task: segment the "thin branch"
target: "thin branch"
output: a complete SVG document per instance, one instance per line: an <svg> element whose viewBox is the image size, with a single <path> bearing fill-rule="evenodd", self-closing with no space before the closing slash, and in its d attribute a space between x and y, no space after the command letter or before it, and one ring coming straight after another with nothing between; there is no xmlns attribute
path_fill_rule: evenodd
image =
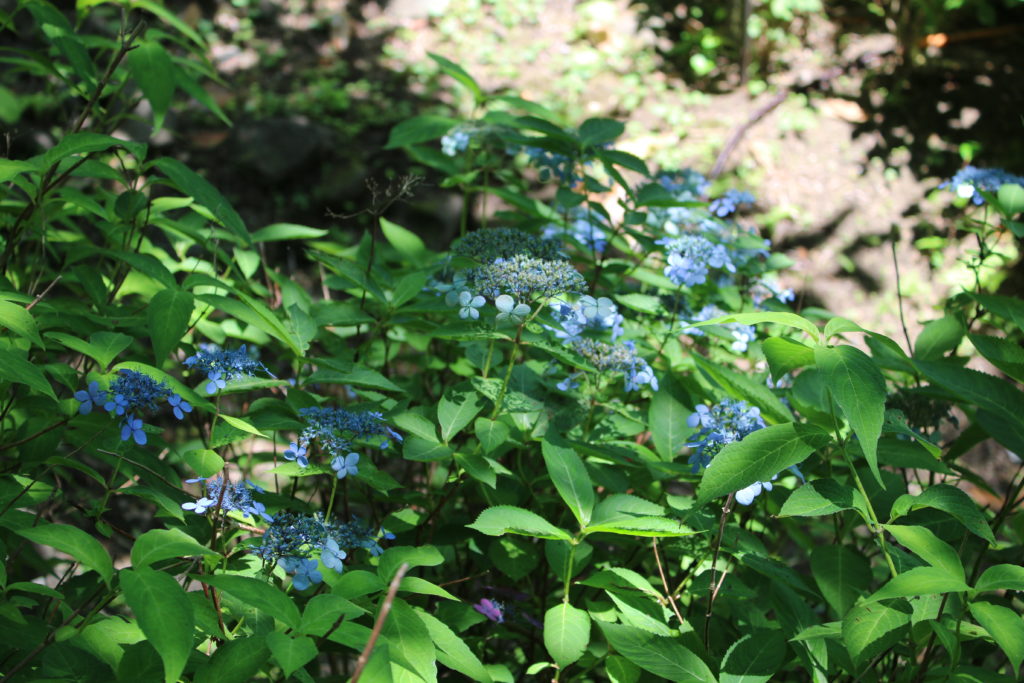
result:
<svg viewBox="0 0 1024 683"><path fill-rule="evenodd" d="M366 645L358 658L355 671L349 683L357 683L364 671L376 642L379 637L392 605L402 579L409 568L409 563L403 563L398 569L390 584L389 589L376 620L369 639Z"/></svg>
<svg viewBox="0 0 1024 683"><path fill-rule="evenodd" d="M666 576L660 557L656 538L652 538L652 545L657 567L665 592L665 594L673 611L679 620L680 626L685 622L679 610L668 584Z"/></svg>

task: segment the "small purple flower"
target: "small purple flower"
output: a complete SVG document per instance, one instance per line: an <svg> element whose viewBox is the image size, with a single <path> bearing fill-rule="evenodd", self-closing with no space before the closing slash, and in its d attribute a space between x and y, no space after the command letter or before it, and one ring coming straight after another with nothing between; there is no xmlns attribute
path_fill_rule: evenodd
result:
<svg viewBox="0 0 1024 683"><path fill-rule="evenodd" d="M206 392L212 395L219 389L224 389L226 386L226 382L223 376L223 372L220 370L211 370L208 375L208 382L206 388Z"/></svg>
<svg viewBox="0 0 1024 683"><path fill-rule="evenodd" d="M86 415L90 413L94 406L103 407L106 399L106 392L99 389L98 381L91 381L86 390L75 391L74 398L81 402L79 409L79 414Z"/></svg>
<svg viewBox="0 0 1024 683"><path fill-rule="evenodd" d="M114 412L118 415L124 415L128 406L128 401L126 397L120 394L117 394L103 406L107 412Z"/></svg>
<svg viewBox="0 0 1024 683"><path fill-rule="evenodd" d="M143 423L142 419L136 418L129 414L124 421L122 426L121 437L121 441L126 441L131 437L139 445L145 445L147 442L147 436L143 428Z"/></svg>
<svg viewBox="0 0 1024 683"><path fill-rule="evenodd" d="M482 614L490 620L500 624L504 622L504 609L501 603L484 598L478 604L474 604L473 608L477 611Z"/></svg>
<svg viewBox="0 0 1024 683"><path fill-rule="evenodd" d="M173 407L173 413L177 419L181 420L184 418L184 414L192 412L192 406L179 395L174 393L168 400L168 403Z"/></svg>
<svg viewBox="0 0 1024 683"><path fill-rule="evenodd" d="M338 479L343 479L348 475L358 475L358 469L357 465L360 458L359 454L352 452L345 456L338 455L333 458L331 462L331 467L336 471Z"/></svg>
<svg viewBox="0 0 1024 683"><path fill-rule="evenodd" d="M290 448L284 451L283 456L290 461L297 461L300 467L304 468L308 466L308 458L306 457L307 449L305 446L299 446L299 444L291 441Z"/></svg>

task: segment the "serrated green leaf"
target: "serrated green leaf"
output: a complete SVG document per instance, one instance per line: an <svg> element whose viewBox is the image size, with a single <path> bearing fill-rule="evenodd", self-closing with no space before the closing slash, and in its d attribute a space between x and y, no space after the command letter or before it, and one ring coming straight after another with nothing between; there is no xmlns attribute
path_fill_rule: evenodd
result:
<svg viewBox="0 0 1024 683"><path fill-rule="evenodd" d="M444 558L438 550L433 545L415 546L397 546L389 548L381 555L378 565L377 571L380 578L385 583L390 582L398 569L403 564L407 564L412 568L423 566L437 566L443 562Z"/></svg>
<svg viewBox="0 0 1024 683"><path fill-rule="evenodd" d="M246 576L223 574L216 575L195 575L193 578L228 593L240 601L263 612L269 616L279 620L290 628L297 629L300 622L300 614L295 602L273 585L262 580Z"/></svg>
<svg viewBox="0 0 1024 683"><path fill-rule="evenodd" d="M493 680L480 660L458 635L445 623L425 611L415 610L417 614L426 627L434 644L438 661L445 666L466 676L471 679L480 683L489 683Z"/></svg>
<svg viewBox="0 0 1024 683"><path fill-rule="evenodd" d="M386 240L404 257L414 264L422 263L428 252L422 239L415 233L382 217L380 221L382 232Z"/></svg>
<svg viewBox="0 0 1024 683"><path fill-rule="evenodd" d="M976 591L1011 590L1024 592L1024 567L1019 565L999 564L987 568L979 578L974 587Z"/></svg>
<svg viewBox="0 0 1024 683"><path fill-rule="evenodd" d="M870 562L861 554L844 545L826 545L814 548L810 557L811 571L820 592L838 616L842 618L854 604L858 598L868 590L872 581Z"/></svg>
<svg viewBox="0 0 1024 683"><path fill-rule="evenodd" d="M862 494L857 490L831 479L821 479L806 483L791 493L779 513L779 517L792 516L820 516L852 509L858 510L867 518L867 508Z"/></svg>
<svg viewBox="0 0 1024 683"><path fill-rule="evenodd" d="M546 437L542 442L542 454L550 477L561 497L576 518L582 528L587 526L590 521L595 501L593 485L584 463L574 450L563 443L554 443Z"/></svg>
<svg viewBox="0 0 1024 683"><path fill-rule="evenodd" d="M959 319L953 316L948 315L942 318L926 323L914 344L914 358L924 360L933 360L940 359L948 351L955 349L963 338L965 331L963 324Z"/></svg>
<svg viewBox="0 0 1024 683"><path fill-rule="evenodd" d="M447 390L438 404L438 421L440 425L442 438L446 444L472 421L483 408L485 404L484 399L472 387L468 382L463 382Z"/></svg>
<svg viewBox="0 0 1024 683"><path fill-rule="evenodd" d="M28 340L40 348L46 348L39 334L36 322L31 313L23 307L14 303L0 300L0 327L5 327Z"/></svg>
<svg viewBox="0 0 1024 683"><path fill-rule="evenodd" d="M270 656L270 651L262 634L253 636L243 637L221 643L214 654L198 669L194 683L247 683L253 679Z"/></svg>
<svg viewBox="0 0 1024 683"><path fill-rule="evenodd" d="M176 349L182 337L188 329L194 307L194 299L191 293L175 288L161 290L151 299L147 312L147 325L157 365L161 365L171 350Z"/></svg>
<svg viewBox="0 0 1024 683"><path fill-rule="evenodd" d="M937 484L927 488L918 495L903 494L893 503L890 521L917 509L928 508L938 509L957 519L967 530L990 543L995 544L995 538L982 512L966 492L956 487L946 484Z"/></svg>
<svg viewBox="0 0 1024 683"><path fill-rule="evenodd" d="M901 640L910 622L910 614L883 603L870 603L855 606L844 617L842 627L842 639L855 663L861 663L882 652Z"/></svg>
<svg viewBox="0 0 1024 683"><path fill-rule="evenodd" d="M817 347L814 352L817 367L823 372L832 395L859 439L860 445L870 468L879 483L882 481L877 462L877 449L884 418L886 390L884 377L869 356L852 346Z"/></svg>
<svg viewBox="0 0 1024 683"><path fill-rule="evenodd" d="M435 657L436 652L428 629L415 610L400 598L396 598L382 630L382 634L387 640L390 653L402 666L406 665L426 682L432 683L437 680Z"/></svg>
<svg viewBox="0 0 1024 683"><path fill-rule="evenodd" d="M219 553L200 544L189 535L177 529L154 529L144 533L136 539L132 547L131 554L132 565L136 568L147 567L162 560L173 558L199 556L203 555L219 557Z"/></svg>
<svg viewBox="0 0 1024 683"><path fill-rule="evenodd" d="M887 531L902 545L934 567L938 567L960 581L965 581L965 572L959 555L950 545L936 536L931 530L921 526L909 526L886 524L882 527Z"/></svg>
<svg viewBox="0 0 1024 683"><path fill-rule="evenodd" d="M21 529L14 529L15 533L35 543L51 547L69 555L77 562L95 571L109 585L113 575L113 563L106 549L92 536L78 527L65 524L41 524L37 526Z"/></svg>
<svg viewBox="0 0 1024 683"><path fill-rule="evenodd" d="M316 657L318 653L318 649L312 639L304 636L293 637L278 631L272 631L265 636L267 644L275 660L282 669L286 677L290 675Z"/></svg>
<svg viewBox="0 0 1024 683"><path fill-rule="evenodd" d="M564 602L551 608L545 613L543 633L544 644L548 652L561 669L577 661L583 654L589 642L590 636L590 618L586 612Z"/></svg>
<svg viewBox="0 0 1024 683"><path fill-rule="evenodd" d="M128 605L133 611L146 638L159 654L163 662L165 683L173 683L179 679L192 650L194 619L191 604L182 588L171 575L146 568L120 571L120 580Z"/></svg>
<svg viewBox="0 0 1024 683"><path fill-rule="evenodd" d="M152 108L154 133L161 129L175 90L175 67L165 49L156 40L144 40L134 46L127 56L128 65L133 76Z"/></svg>
<svg viewBox="0 0 1024 683"><path fill-rule="evenodd" d="M686 422L692 412L672 396L664 384L653 396L648 413L648 418L650 429L656 452L664 461L672 461L686 443L688 436L693 432Z"/></svg>
<svg viewBox="0 0 1024 683"><path fill-rule="evenodd" d="M816 341L821 338L821 334L814 323L796 314L781 312L759 312L755 313L738 313L725 315L706 321L690 323L691 327L699 327L718 324L736 323L744 325L755 325L764 323L779 324L803 330Z"/></svg>
<svg viewBox="0 0 1024 683"><path fill-rule="evenodd" d="M511 506L503 505L489 508L480 513L476 521L468 527L486 535L495 536L500 536L507 533L512 533L539 538L570 541L570 535L565 531L554 526L549 522L535 513L522 508Z"/></svg>
<svg viewBox="0 0 1024 683"><path fill-rule="evenodd" d="M763 341L761 345L773 377L776 381L784 375L796 369L814 365L814 354L813 349L799 342L781 337L773 337Z"/></svg>
<svg viewBox="0 0 1024 683"><path fill-rule="evenodd" d="M1024 348L1009 339L982 335L969 335L970 341L983 356L1004 373L1019 382L1024 383Z"/></svg>
<svg viewBox="0 0 1024 683"><path fill-rule="evenodd" d="M965 592L970 589L963 580L950 573L944 568L932 566L921 566L912 568L894 577L877 591L865 599L865 603L896 598L907 598L915 596L956 592Z"/></svg>
<svg viewBox="0 0 1024 683"><path fill-rule="evenodd" d="M656 636L634 627L609 623L602 621L595 621L613 649L627 659L645 670L675 683L714 683L717 679L702 659L679 643L676 639Z"/></svg>
<svg viewBox="0 0 1024 683"><path fill-rule="evenodd" d="M808 425L792 423L784 423L757 430L740 441L728 444L715 456L713 466L706 469L698 488L698 500L702 502L740 490L758 481L767 481L786 468L800 463L810 454L828 444L831 438L822 430Z"/></svg>
<svg viewBox="0 0 1024 683"><path fill-rule="evenodd" d="M23 384L55 401L57 398L48 380L40 369L13 351L0 348L0 379L11 382Z"/></svg>
<svg viewBox="0 0 1024 683"><path fill-rule="evenodd" d="M732 645L723 657L719 678L719 683L766 683L771 680L783 665L787 652L786 639L780 631L757 629L743 636Z"/></svg>

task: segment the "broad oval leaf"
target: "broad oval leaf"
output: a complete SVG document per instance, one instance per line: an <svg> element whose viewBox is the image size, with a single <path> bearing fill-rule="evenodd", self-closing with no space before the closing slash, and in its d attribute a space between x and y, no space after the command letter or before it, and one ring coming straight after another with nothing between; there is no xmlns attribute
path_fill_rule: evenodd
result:
<svg viewBox="0 0 1024 683"><path fill-rule="evenodd" d="M965 581L965 572L959 554L947 543L936 536L931 530L921 526L886 525L882 526L901 544L933 566L941 568L961 582Z"/></svg>
<svg viewBox="0 0 1024 683"><path fill-rule="evenodd" d="M188 329L194 307L193 295L181 289L167 288L159 292L151 299L147 312L147 323L157 365L162 365L169 352L177 347L182 337Z"/></svg>
<svg viewBox="0 0 1024 683"><path fill-rule="evenodd" d="M229 593L238 600L261 611L294 629L298 628L300 621L300 614L295 602L273 585L265 581L245 576L224 574L216 575L193 575L194 579Z"/></svg>
<svg viewBox="0 0 1024 683"><path fill-rule="evenodd" d="M160 655L164 666L165 683L175 683L181 674L192 650L194 619L191 604L182 588L171 575L146 568L120 571L120 578L127 602L136 616L140 627L147 638Z"/></svg>
<svg viewBox="0 0 1024 683"><path fill-rule="evenodd" d="M912 568L894 577L872 595L865 599L865 603L894 598L955 592L965 592L970 589L964 581L943 568L931 566L921 566Z"/></svg>
<svg viewBox="0 0 1024 683"><path fill-rule="evenodd" d="M971 615L984 627L1006 655L1014 671L1015 676L1019 675L1020 662L1024 659L1024 620L1018 612L1006 607L985 602L975 602L970 605Z"/></svg>
<svg viewBox="0 0 1024 683"><path fill-rule="evenodd" d="M556 488L564 501L578 521L581 527L586 527L590 520L595 501L594 489L588 472L582 460L573 449L567 446L553 443L546 438L542 442L542 454L549 474Z"/></svg>
<svg viewBox="0 0 1024 683"><path fill-rule="evenodd" d="M549 609L545 615L543 633L544 644L548 652L561 669L577 661L583 654L590 640L590 619L588 613L564 602Z"/></svg>
<svg viewBox="0 0 1024 683"><path fill-rule="evenodd" d="M438 419L441 429L442 440L447 444L453 436L457 434L469 424L484 407L484 399L472 387L468 382L463 382L449 389L442 397L438 405Z"/></svg>
<svg viewBox="0 0 1024 683"><path fill-rule="evenodd" d="M69 555L77 562L97 572L108 586L113 575L113 563L106 549L92 536L77 527L64 524L42 524L38 526L14 530L17 534L33 542L51 547Z"/></svg>
<svg viewBox="0 0 1024 683"><path fill-rule="evenodd" d="M785 659L787 648L786 640L781 631L758 629L743 636L730 647L723 658L719 678L720 683L767 683L780 669Z"/></svg>
<svg viewBox="0 0 1024 683"><path fill-rule="evenodd" d="M274 658L281 667L286 677L316 657L319 651L314 642L311 638L304 636L293 637L278 631L272 631L266 635L266 641Z"/></svg>
<svg viewBox="0 0 1024 683"><path fill-rule="evenodd" d="M535 513L522 508L502 505L489 508L483 511L474 523L466 526L486 535L499 536L508 533L512 533L539 538L570 541L570 535L565 531L556 527Z"/></svg>
<svg viewBox="0 0 1024 683"><path fill-rule="evenodd" d="M597 621L597 624L614 650L636 665L652 673L675 683L714 683L717 679L702 659L672 638L657 636L634 627Z"/></svg>
<svg viewBox="0 0 1024 683"><path fill-rule="evenodd" d="M138 537L132 547L131 554L132 565L136 568L149 566L156 562L170 558L187 557L206 555L219 557L219 553L200 544L187 534L177 529L153 529Z"/></svg>

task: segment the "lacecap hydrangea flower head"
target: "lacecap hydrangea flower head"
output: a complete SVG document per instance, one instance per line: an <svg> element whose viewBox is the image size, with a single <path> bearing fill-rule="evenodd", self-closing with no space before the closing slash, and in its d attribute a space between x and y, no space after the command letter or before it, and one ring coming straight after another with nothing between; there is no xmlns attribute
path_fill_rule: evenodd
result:
<svg viewBox="0 0 1024 683"><path fill-rule="evenodd" d="M226 387L227 382L238 378L251 377L259 372L263 372L273 377L264 364L250 356L245 345L233 350L222 349L213 345L201 345L199 350L183 362L186 367L205 373L207 377L206 394L213 394Z"/></svg>
<svg viewBox="0 0 1024 683"><path fill-rule="evenodd" d="M154 413L158 410L158 403L165 402L171 405L173 414L179 419L183 419L185 414L192 411L192 406L164 382L158 382L145 374L134 370L125 369L120 371L107 390L100 389L97 381L91 381L86 389L75 392L74 397L80 402L79 413L83 415L90 414L95 407L121 417L121 441L132 439L139 445L145 445L148 439L144 428L143 415Z"/></svg>
<svg viewBox="0 0 1024 683"><path fill-rule="evenodd" d="M402 436L385 422L381 413L372 411L356 412L334 407L310 407L298 411L307 425L296 439L283 454L285 459L296 462L301 467L307 467L309 463L308 453L311 445L315 443L322 453L328 457L331 466L339 479L358 474L359 453L353 452L356 441L380 439L380 448L387 448L391 439L402 442Z"/></svg>

